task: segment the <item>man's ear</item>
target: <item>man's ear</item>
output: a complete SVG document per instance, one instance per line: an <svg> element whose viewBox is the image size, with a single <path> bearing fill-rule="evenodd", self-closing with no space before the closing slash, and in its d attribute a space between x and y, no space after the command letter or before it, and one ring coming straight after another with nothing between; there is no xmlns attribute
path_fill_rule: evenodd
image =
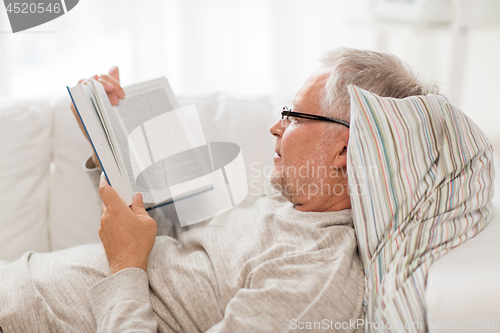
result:
<svg viewBox="0 0 500 333"><path fill-rule="evenodd" d="M337 141L334 146L335 151L336 149L336 154L334 157L333 165L336 167L346 167L347 163L347 150L349 138L349 130L344 130L343 132L339 133L339 135Z"/></svg>

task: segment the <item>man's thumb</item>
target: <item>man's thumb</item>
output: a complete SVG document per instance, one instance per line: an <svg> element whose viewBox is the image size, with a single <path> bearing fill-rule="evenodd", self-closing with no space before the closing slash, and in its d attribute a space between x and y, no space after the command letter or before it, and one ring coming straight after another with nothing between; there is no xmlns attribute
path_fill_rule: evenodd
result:
<svg viewBox="0 0 500 333"><path fill-rule="evenodd" d="M120 82L120 79L119 70L117 66L112 66L114 67L111 67L108 73L108 74L119 82Z"/></svg>
<svg viewBox="0 0 500 333"><path fill-rule="evenodd" d="M140 193L136 193L138 194L134 195L132 205L131 203L131 208L134 213L139 215L144 215L144 214L148 215L144 207L143 198L142 194Z"/></svg>

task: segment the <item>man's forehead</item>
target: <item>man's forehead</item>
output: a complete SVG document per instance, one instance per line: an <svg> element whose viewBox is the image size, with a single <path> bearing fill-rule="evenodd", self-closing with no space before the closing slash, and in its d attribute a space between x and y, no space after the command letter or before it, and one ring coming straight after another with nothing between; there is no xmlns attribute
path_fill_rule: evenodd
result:
<svg viewBox="0 0 500 333"><path fill-rule="evenodd" d="M303 85L296 94L292 102L292 107L294 108L308 106L309 108L313 107L319 107L319 101L321 97L321 92L323 89L330 74L324 70L319 70L312 73L305 81Z"/></svg>

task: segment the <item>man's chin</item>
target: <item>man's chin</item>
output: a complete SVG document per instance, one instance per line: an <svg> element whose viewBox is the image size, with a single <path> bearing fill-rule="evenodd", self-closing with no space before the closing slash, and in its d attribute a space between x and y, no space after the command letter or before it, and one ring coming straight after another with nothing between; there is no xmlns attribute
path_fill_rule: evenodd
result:
<svg viewBox="0 0 500 333"><path fill-rule="evenodd" d="M284 176L281 171L281 167L275 167L272 171L270 175L270 183L274 189L275 189L281 192L281 189L286 186L284 186L285 182Z"/></svg>
<svg viewBox="0 0 500 333"><path fill-rule="evenodd" d="M270 182L273 188L279 192L283 197L289 201L294 204L296 204L295 199L295 197L292 191L290 191L291 187L281 173L282 172L276 172L271 175Z"/></svg>

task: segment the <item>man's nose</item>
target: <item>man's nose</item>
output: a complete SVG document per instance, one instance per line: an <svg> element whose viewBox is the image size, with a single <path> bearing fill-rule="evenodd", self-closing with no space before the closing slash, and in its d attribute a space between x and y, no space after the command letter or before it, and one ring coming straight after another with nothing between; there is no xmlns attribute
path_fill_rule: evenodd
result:
<svg viewBox="0 0 500 333"><path fill-rule="evenodd" d="M281 119L279 119L273 123L270 128L270 132L273 136L280 137L281 137L284 129L281 125Z"/></svg>

